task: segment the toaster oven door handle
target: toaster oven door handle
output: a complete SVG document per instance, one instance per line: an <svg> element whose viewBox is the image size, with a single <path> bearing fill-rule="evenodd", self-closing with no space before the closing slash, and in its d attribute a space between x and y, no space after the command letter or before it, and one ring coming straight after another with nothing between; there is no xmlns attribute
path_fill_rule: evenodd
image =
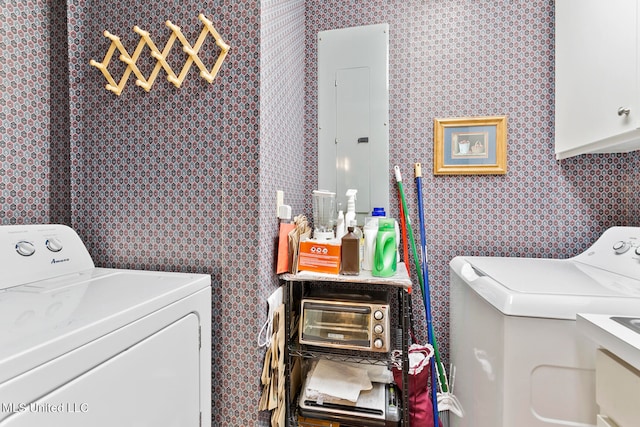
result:
<svg viewBox="0 0 640 427"><path fill-rule="evenodd" d="M307 341L300 341L303 343L319 346L323 346L348 348L360 350L371 350L371 344L369 340L348 339L340 338L327 338L311 334L303 333L302 339Z"/></svg>
<svg viewBox="0 0 640 427"><path fill-rule="evenodd" d="M329 304L309 302L305 302L304 309L313 310L318 310L338 312L344 312L362 314L371 314L371 307L345 306L341 306L333 304Z"/></svg>

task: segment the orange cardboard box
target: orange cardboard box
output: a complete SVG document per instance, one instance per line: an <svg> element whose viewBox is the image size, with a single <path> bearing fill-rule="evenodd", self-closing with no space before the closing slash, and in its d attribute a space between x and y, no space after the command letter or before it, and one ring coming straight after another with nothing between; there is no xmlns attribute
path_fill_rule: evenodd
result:
<svg viewBox="0 0 640 427"><path fill-rule="evenodd" d="M298 270L303 270L321 273L335 274L339 274L340 270L340 258L341 246L338 242L320 241L310 239L300 242L299 249Z"/></svg>

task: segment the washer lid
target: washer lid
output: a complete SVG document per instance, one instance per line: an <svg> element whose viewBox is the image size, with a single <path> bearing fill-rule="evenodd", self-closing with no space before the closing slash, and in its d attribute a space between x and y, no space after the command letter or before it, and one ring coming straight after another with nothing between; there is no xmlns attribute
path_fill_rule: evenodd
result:
<svg viewBox="0 0 640 427"><path fill-rule="evenodd" d="M0 292L0 383L30 369L109 333L209 286L211 278L207 275L94 268L86 271L14 287Z"/></svg>
<svg viewBox="0 0 640 427"><path fill-rule="evenodd" d="M502 257L456 257L451 263L451 269L473 289L500 311L508 315L566 319L575 319L576 312L633 314L640 311L640 281L572 260Z"/></svg>

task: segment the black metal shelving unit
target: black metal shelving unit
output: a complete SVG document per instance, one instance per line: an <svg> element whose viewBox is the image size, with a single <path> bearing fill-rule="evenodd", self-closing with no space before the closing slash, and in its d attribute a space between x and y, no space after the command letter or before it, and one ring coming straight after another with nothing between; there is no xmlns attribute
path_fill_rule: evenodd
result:
<svg viewBox="0 0 640 427"><path fill-rule="evenodd" d="M395 289L398 306L399 318L394 321L394 326L400 330L400 344L398 349L402 351L402 381L404 385L408 384L408 373L409 367L408 352L410 316L410 296L411 280L403 263L398 263L396 276L385 278L373 277L367 272L362 272L360 276L351 276L320 274L301 272L297 274L285 274L280 277L284 286L285 322L285 331L288 338L285 348L285 373L286 413L287 425L291 427L298 426L296 394L298 390L291 390L291 381L294 358L306 358L310 359L325 358L338 361L345 361L390 366L393 362L391 353L358 352L306 346L298 343L297 334L297 324L291 324L299 319L299 303L305 291L305 287L312 283L321 286L325 284L344 286L355 284L385 288L392 296ZM408 404L408 387L404 386L402 390L402 410L401 427L410 427Z"/></svg>

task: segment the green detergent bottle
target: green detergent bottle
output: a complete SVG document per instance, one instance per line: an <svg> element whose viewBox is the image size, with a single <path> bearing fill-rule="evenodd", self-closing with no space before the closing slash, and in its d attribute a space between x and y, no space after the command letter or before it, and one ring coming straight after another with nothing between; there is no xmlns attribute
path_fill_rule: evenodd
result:
<svg viewBox="0 0 640 427"><path fill-rule="evenodd" d="M396 242L395 219L391 218L378 218L378 232L376 238L376 245L372 272L372 276L379 277L389 277L395 275L397 266L396 250Z"/></svg>

